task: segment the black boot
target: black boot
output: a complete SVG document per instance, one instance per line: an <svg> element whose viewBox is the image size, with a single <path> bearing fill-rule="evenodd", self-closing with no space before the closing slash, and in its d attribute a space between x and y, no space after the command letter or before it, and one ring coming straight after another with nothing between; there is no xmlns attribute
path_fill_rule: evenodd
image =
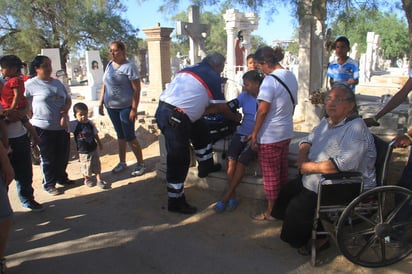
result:
<svg viewBox="0 0 412 274"><path fill-rule="evenodd" d="M220 171L222 167L220 163L215 164L213 163L213 159L202 162L200 162L198 166L198 177L201 178L207 177L209 173L214 172Z"/></svg>
<svg viewBox="0 0 412 274"><path fill-rule="evenodd" d="M173 212L185 214L194 214L197 212L197 208L188 204L186 201L185 197L183 196L184 197L174 198L169 198L168 201L168 211Z"/></svg>

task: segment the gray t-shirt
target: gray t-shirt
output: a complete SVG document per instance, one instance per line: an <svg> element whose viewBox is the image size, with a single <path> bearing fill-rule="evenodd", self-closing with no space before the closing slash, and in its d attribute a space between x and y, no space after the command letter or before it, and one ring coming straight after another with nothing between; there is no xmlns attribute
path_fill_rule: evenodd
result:
<svg viewBox="0 0 412 274"><path fill-rule="evenodd" d="M128 61L126 61L116 68L113 66L113 62L109 62L106 68L103 78L103 82L105 86L104 97L104 103L107 108L117 109L121 109L126 108L131 106L134 92L132 88L131 81L139 78L140 76L136 65Z"/></svg>
<svg viewBox="0 0 412 274"><path fill-rule="evenodd" d="M366 190L376 186L376 175L375 171L376 149L373 137L366 125L360 117L350 120L345 120L334 126L330 125L327 118L323 118L318 126L314 128L312 132L301 143L305 142L311 144L310 151L308 157L310 161L315 162L325 161L331 159L340 172L351 171L361 172L364 182L364 189ZM312 174L305 174L302 179L304 187L317 193L318 189L318 184L321 177L321 173L314 173Z"/></svg>
<svg viewBox="0 0 412 274"><path fill-rule="evenodd" d="M33 116L30 121L35 126L47 130L60 130L65 129L60 126L61 113L62 107L71 99L65 87L60 81L54 78L48 81L40 79L36 77L25 82L25 96L31 106L33 112Z"/></svg>

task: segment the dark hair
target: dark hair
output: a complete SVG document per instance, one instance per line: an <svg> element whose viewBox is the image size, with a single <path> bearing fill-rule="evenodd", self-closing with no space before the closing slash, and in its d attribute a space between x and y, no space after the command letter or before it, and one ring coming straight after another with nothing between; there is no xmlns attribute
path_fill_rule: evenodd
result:
<svg viewBox="0 0 412 274"><path fill-rule="evenodd" d="M77 112L82 111L88 111L88 106L85 104L81 102L78 103L77 103L73 106L73 110L74 116L75 116Z"/></svg>
<svg viewBox="0 0 412 274"><path fill-rule="evenodd" d="M246 60L250 60L248 59L253 58L254 60L255 56L254 54L249 54L248 56L247 54Z"/></svg>
<svg viewBox="0 0 412 274"><path fill-rule="evenodd" d="M32 78L33 77L37 75L36 70L38 68L43 64L45 60L50 60L50 58L46 56L42 55L39 55L35 57L30 64L29 74Z"/></svg>
<svg viewBox="0 0 412 274"><path fill-rule="evenodd" d="M282 61L284 57L284 52L282 48L280 47L273 48L266 46L260 48L255 52L254 57L257 62L264 62L269 64L270 65L275 65Z"/></svg>
<svg viewBox="0 0 412 274"><path fill-rule="evenodd" d="M114 41L109 45L111 45L115 44L117 48L121 50L122 51L126 52L126 48L125 44L121 41Z"/></svg>
<svg viewBox="0 0 412 274"><path fill-rule="evenodd" d="M213 67L217 66L221 66L225 64L225 57L221 54L217 52L212 52L208 54L207 55L202 61L207 63L211 66Z"/></svg>
<svg viewBox="0 0 412 274"><path fill-rule="evenodd" d="M259 70L249 70L251 71L247 71L244 75L243 73L242 79L244 80L248 80L252 81L260 83L259 84L259 85L261 84L264 78L264 77L263 73Z"/></svg>
<svg viewBox="0 0 412 274"><path fill-rule="evenodd" d="M335 41L335 47L337 42L341 42L345 44L349 50L350 48L350 43L347 37L343 36L338 37Z"/></svg>
<svg viewBox="0 0 412 274"><path fill-rule="evenodd" d="M22 68L23 67L23 63L19 57L15 55L6 55L0 58L0 66L3 68L13 69L14 68L18 70Z"/></svg>

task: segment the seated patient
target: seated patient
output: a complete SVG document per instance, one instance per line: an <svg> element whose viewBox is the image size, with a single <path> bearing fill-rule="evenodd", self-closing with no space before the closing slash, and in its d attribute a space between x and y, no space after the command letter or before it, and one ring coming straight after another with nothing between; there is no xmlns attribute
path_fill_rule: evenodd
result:
<svg viewBox="0 0 412 274"><path fill-rule="evenodd" d="M250 145L250 136L253 130L257 108L257 97L260 85L262 82L264 77L262 73L257 70L250 70L243 75L243 83L244 91L241 92L237 98L238 103L243 112L243 119L241 124L236 133L232 138L228 150L228 165L227 170L228 188L221 200L215 204L214 209L216 213L221 213L226 210L229 211L234 211L237 207L240 201L236 198L235 191L243 177L248 164L257 158L257 152L253 151Z"/></svg>
<svg viewBox="0 0 412 274"><path fill-rule="evenodd" d="M284 220L280 237L294 248L298 248L298 252L303 255L308 255L306 245L310 239L317 199L318 184L322 174L329 174L352 171L361 172L364 182L364 189L370 189L376 185L375 170L376 151L372 134L358 114L354 93L345 85L335 85L325 98L326 117L322 119L319 125L314 128L307 138L300 143L297 165L302 177L288 183L280 190L278 201L272 212L273 217ZM327 243L327 239L319 239L318 248Z"/></svg>

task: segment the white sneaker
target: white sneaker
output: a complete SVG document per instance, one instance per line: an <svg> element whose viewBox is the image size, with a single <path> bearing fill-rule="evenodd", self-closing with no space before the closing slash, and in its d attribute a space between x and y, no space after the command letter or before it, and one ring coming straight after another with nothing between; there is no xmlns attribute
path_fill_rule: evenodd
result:
<svg viewBox="0 0 412 274"><path fill-rule="evenodd" d="M123 170L127 167L127 164L123 162L119 162L117 165L117 166L112 169L112 173L117 173Z"/></svg>
<svg viewBox="0 0 412 274"><path fill-rule="evenodd" d="M144 174L145 170L145 168L144 164L138 163L137 163L134 170L132 171L131 176L139 176L143 174Z"/></svg>

